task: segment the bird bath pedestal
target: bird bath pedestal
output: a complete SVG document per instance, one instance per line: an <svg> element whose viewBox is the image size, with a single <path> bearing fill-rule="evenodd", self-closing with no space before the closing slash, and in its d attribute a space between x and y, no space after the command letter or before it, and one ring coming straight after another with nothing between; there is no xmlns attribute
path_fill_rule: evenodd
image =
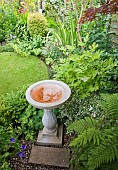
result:
<svg viewBox="0 0 118 170"><path fill-rule="evenodd" d="M44 114L42 120L42 122L44 126L43 130L39 131L38 137L37 140L37 144L42 145L57 145L62 146L63 127L63 125L59 126L58 127L57 120L56 116L51 109L56 108L63 104L69 97L71 93L71 91L68 85L60 81L52 80L43 80L45 81L40 81L32 85L27 89L26 94L26 98L29 103L35 107L40 109L44 109Z"/></svg>

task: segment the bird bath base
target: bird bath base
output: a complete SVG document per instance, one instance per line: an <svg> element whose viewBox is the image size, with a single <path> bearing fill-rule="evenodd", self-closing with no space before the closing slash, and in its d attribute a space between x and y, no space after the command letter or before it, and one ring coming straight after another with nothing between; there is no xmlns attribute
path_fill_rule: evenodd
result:
<svg viewBox="0 0 118 170"><path fill-rule="evenodd" d="M56 131L50 134L45 132L45 129L39 131L38 137L37 140L37 144L40 145L53 145L62 146L62 142L63 130L63 125L58 126L58 123L56 126L56 129L57 127Z"/></svg>

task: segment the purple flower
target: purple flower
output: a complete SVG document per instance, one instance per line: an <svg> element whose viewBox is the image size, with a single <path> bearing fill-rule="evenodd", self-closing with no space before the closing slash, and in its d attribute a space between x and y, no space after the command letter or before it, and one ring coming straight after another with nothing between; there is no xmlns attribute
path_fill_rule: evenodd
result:
<svg viewBox="0 0 118 170"><path fill-rule="evenodd" d="M13 143L15 142L15 139L14 138L10 138L10 142Z"/></svg>
<svg viewBox="0 0 118 170"><path fill-rule="evenodd" d="M19 152L18 155L20 158L24 158L25 157L25 153L23 152Z"/></svg>
<svg viewBox="0 0 118 170"><path fill-rule="evenodd" d="M26 149L26 145L24 144L22 144L21 149L24 150Z"/></svg>

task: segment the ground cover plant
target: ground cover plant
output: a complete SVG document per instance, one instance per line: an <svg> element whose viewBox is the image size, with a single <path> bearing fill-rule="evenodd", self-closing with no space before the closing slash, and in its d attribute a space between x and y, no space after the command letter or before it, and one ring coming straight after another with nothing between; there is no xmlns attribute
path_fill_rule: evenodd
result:
<svg viewBox="0 0 118 170"><path fill-rule="evenodd" d="M24 86L22 85L31 84L41 80L48 79L48 72L46 67L44 63L39 59L35 56L33 56L23 57L13 52L2 52L4 53L0 53L0 70L1 74L0 75L0 81L2 82L0 85L0 90L1 88L0 95L2 95L12 91L16 91L22 88Z"/></svg>
<svg viewBox="0 0 118 170"><path fill-rule="evenodd" d="M14 49L8 44L4 46L0 46L0 52L14 52Z"/></svg>

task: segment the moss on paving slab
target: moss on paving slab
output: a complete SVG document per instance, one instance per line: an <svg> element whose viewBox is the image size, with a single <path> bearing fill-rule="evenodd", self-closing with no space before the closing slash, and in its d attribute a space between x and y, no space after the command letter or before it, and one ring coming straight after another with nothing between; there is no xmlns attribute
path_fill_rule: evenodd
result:
<svg viewBox="0 0 118 170"><path fill-rule="evenodd" d="M10 92L13 91L17 91L17 90L22 88L23 86L27 84L31 84L41 80L45 80L49 78L48 76L48 72L47 68L43 62L35 56L33 56L23 57L13 52L4 52L0 53L0 96Z"/></svg>

